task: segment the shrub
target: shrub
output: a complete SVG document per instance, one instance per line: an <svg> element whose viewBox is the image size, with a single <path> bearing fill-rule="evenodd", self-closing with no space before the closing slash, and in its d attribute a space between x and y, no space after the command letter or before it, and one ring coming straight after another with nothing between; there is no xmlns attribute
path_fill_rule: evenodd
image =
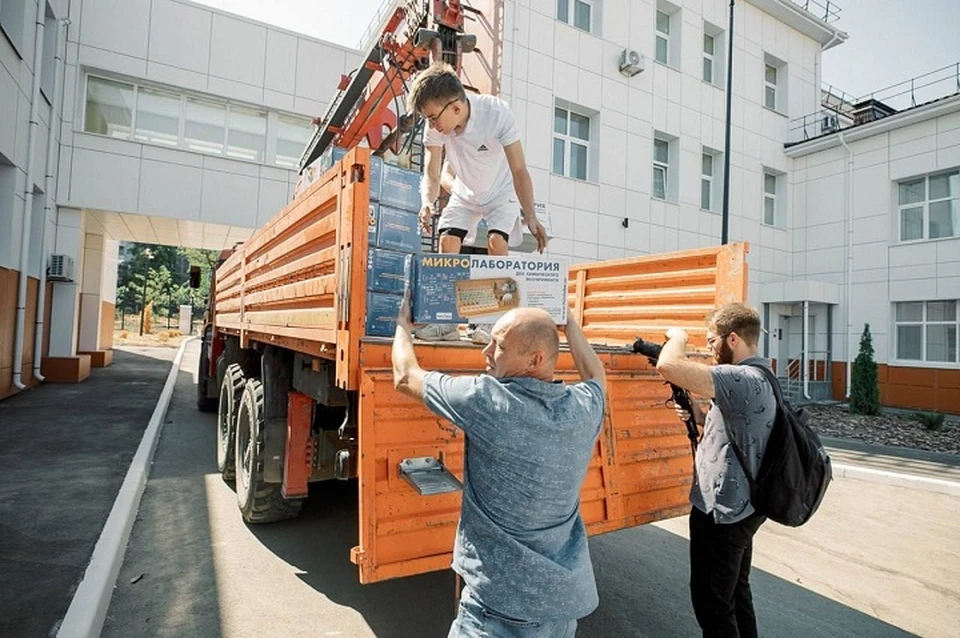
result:
<svg viewBox="0 0 960 638"><path fill-rule="evenodd" d="M866 323L860 342L860 351L854 362L851 383L850 410L855 413L875 416L880 414L879 387L878 382L877 365L874 360L874 353L869 325Z"/></svg>
<svg viewBox="0 0 960 638"><path fill-rule="evenodd" d="M916 412L913 417L922 424L924 428L930 431L940 431L943 429L945 421L945 414L936 412Z"/></svg>

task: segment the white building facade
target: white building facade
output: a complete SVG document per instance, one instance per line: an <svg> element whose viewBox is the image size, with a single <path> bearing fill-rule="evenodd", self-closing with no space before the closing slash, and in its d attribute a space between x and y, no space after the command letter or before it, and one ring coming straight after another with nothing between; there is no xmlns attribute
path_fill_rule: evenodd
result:
<svg viewBox="0 0 960 638"><path fill-rule="evenodd" d="M181 0L61 0L46 6L53 22L67 16L62 117L57 121L56 204L46 215L46 252L73 255L79 273L74 284L48 284L54 308L46 359L79 360L78 352L110 349L105 322L111 321L117 240L222 248L244 238L290 200L296 176L292 168L309 133L308 118L323 114L341 76L356 67L364 54ZM730 161L730 241L749 241L750 297L769 329L762 350L796 372L799 393L843 398L847 356L867 321L874 333L885 401L960 412L956 396L913 392L907 400L889 385L895 367L930 370L959 394L955 328L953 362L903 359L892 336L899 330L915 341L917 328L895 319L897 311L916 317L916 307L897 303L922 303L921 335L942 307L928 303L957 298L957 245L948 237L899 240L897 190L902 179L929 179L958 166L956 114L946 113L860 138L867 127L850 128L855 194L850 208L848 155L835 134L791 145L791 121L821 109L821 54L846 40L831 10L814 1L744 0L736 5ZM552 232L549 254L581 262L717 245L721 238L729 2L722 0L506 0L496 6L502 42L493 71L517 118L537 200L546 204ZM0 102L0 263L0 371L0 397L10 393L10 287L19 270L32 73L31 49L0 38ZM40 278L42 254L35 239L30 251L29 282ZM36 2L21 0L25 16L35 14ZM904 283L929 277L933 290ZM38 130L46 131L50 108L47 103Z"/></svg>
<svg viewBox="0 0 960 638"><path fill-rule="evenodd" d="M108 364L112 339L118 241L130 241L222 249L246 238L291 199L296 178L295 165L312 130L311 119L322 115L342 75L357 67L359 52L189 2L177 0L39 0L43 31L36 30L37 0L4 0L0 7L0 369L0 398L17 391L15 358L21 360L19 384L31 385L41 373L51 380L79 380L89 374L89 366ZM73 260L73 282L40 283L51 253ZM39 288L44 289L42 371L33 363ZM19 303L22 246L27 246L26 303ZM48 132L58 138L52 148L52 185L46 185ZM35 69L40 66L37 116L32 117ZM24 214L28 173L34 184L30 210ZM22 244L24 219L32 227L31 240ZM33 53L38 32L43 40L38 61ZM28 155L33 158L34 171L28 170ZM47 191L53 198L44 212ZM18 330L18 314L26 315Z"/></svg>

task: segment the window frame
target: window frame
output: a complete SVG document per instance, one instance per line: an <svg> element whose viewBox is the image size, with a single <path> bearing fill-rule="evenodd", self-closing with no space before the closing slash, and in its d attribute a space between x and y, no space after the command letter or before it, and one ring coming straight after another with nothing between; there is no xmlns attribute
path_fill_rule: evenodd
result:
<svg viewBox="0 0 960 638"><path fill-rule="evenodd" d="M764 107L777 112L778 98L779 100L778 83L779 69L775 65L765 62L764 65ZM773 83L767 78L767 69L772 69L774 73L774 78ZM773 97L773 105L771 106L768 102L769 91L772 91Z"/></svg>
<svg viewBox="0 0 960 638"><path fill-rule="evenodd" d="M306 129L311 127L309 118L296 114L272 110L259 105L242 103L159 85L141 83L97 73L85 73L83 87L83 111L81 115L79 132L113 139L222 158L230 160L294 170L297 166L291 166L287 163L278 163L275 144L279 127L271 124L272 118L304 122ZM87 129L87 115L89 104L89 84L91 79L102 82L131 88L133 96L130 111L130 130L126 136L110 135ZM178 113L177 140L175 145L138 138L137 133L141 91L160 93L177 97L179 106ZM187 102L191 101L223 108L224 117L220 151L216 152L189 147L186 142ZM261 159L250 159L230 153L231 108L237 112L262 118L263 128L262 140L263 146L257 151Z"/></svg>
<svg viewBox="0 0 960 638"><path fill-rule="evenodd" d="M895 182L897 215L896 221L898 242L904 244L955 239L960 237L960 222L953 229L953 234L939 237L930 237L930 205L947 202L955 202L955 206L960 210L960 187L957 193L948 195L944 197L931 198L930 180L939 177L948 177L956 174L960 182L960 168L955 168L944 171L940 171L921 176L902 179ZM905 211L918 209L922 209L921 226L921 236L916 238L904 239L903 215ZM923 184L923 197L920 201L905 203L901 203L900 190L903 185L921 180Z"/></svg>
<svg viewBox="0 0 960 638"><path fill-rule="evenodd" d="M556 10L557 20L586 33L595 33L595 26L597 18L597 0L557 0ZM577 10L577 4L586 6L589 10L589 15L588 24L586 29L576 24Z"/></svg>
<svg viewBox="0 0 960 638"><path fill-rule="evenodd" d="M654 58L656 62L670 66L671 54L670 56L671 46L672 14L657 8L655 11L655 45L654 49L655 53ZM664 15L667 19L667 32L661 31L659 21L659 14ZM665 44L665 60L659 59L659 51L657 44L662 40Z"/></svg>
<svg viewBox="0 0 960 638"><path fill-rule="evenodd" d="M716 166L716 155L708 152L705 148L701 153L701 177L700 182L701 186L700 207L704 211L714 212L714 194ZM710 173L706 174L703 170L704 160L709 157L710 167ZM703 198L705 181L706 183L709 200L706 206L704 206Z"/></svg>
<svg viewBox="0 0 960 638"><path fill-rule="evenodd" d="M590 181L590 168L592 137L595 129L593 117L571 105L554 104L554 124L551 136L551 174L581 181ZM584 148L584 157L583 161L584 173L583 177L571 175L573 145ZM577 136L571 133L572 114L587 119L587 139ZM559 140L563 145L563 161L562 172L556 172L556 144ZM556 126L558 111L563 111L565 115L565 125L564 132L558 132Z"/></svg>
<svg viewBox="0 0 960 638"><path fill-rule="evenodd" d="M654 137L653 147L651 197L654 199L662 201L670 201L669 197L670 191L670 163L671 141L660 137ZM658 196L656 192L656 177L659 169L663 175L663 196ZM657 143L659 142L666 145L666 151L667 157L666 161L657 159Z"/></svg>
<svg viewBox="0 0 960 638"><path fill-rule="evenodd" d="M704 64L704 68L702 70L702 80L712 85L715 85L716 69L715 56L717 40L715 36L704 31L703 36L703 49L702 56ZM706 41L708 37L712 44L713 52L708 53L706 50ZM706 65L709 61L710 75L709 79L706 76Z"/></svg>
<svg viewBox="0 0 960 638"><path fill-rule="evenodd" d="M762 180L763 202L761 213L762 217L761 221L763 225L778 228L782 227L780 223L780 212L779 207L781 196L781 178L782 176L768 169L764 168L762 172L763 178ZM767 216L766 203L772 201L773 211L773 217L772 221L767 221ZM767 189L767 177L772 177L774 180L774 192L770 193Z"/></svg>
<svg viewBox="0 0 960 638"><path fill-rule="evenodd" d="M960 367L960 299L939 299L941 300L899 301L893 303L893 360L902 365L914 365L921 364L931 367ZM928 328L941 326L952 327L954 332L954 338L952 360L947 361L929 360L928 355ZM920 327L920 359L907 358L901 357L900 344L901 346L900 328ZM928 308L930 303L954 303L954 320L930 320ZM922 304L921 320L898 320L898 312L900 304Z"/></svg>

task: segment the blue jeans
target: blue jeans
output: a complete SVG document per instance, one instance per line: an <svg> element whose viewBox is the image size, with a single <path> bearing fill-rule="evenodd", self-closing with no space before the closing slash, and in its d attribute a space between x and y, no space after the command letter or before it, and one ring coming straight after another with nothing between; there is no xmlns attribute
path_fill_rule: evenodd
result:
<svg viewBox="0 0 960 638"><path fill-rule="evenodd" d="M447 638L574 638L578 620L529 621L516 619L505 616L486 607L472 595L470 589L465 587L462 592L458 615L451 625Z"/></svg>

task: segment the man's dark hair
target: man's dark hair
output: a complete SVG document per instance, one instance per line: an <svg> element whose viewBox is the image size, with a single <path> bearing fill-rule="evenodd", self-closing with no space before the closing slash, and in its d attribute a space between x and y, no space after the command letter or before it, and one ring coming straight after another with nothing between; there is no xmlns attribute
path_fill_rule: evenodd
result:
<svg viewBox="0 0 960 638"><path fill-rule="evenodd" d="M430 102L446 103L454 99L466 100L466 96L463 86L452 66L443 62L436 62L417 75L411 85L407 99L408 112L422 113L422 109Z"/></svg>
<svg viewBox="0 0 960 638"><path fill-rule="evenodd" d="M758 342L760 333L761 323L759 315L755 309L743 303L731 303L713 311L707 318L708 326L714 327L718 336L725 337L734 331L745 342L750 346L755 346Z"/></svg>

